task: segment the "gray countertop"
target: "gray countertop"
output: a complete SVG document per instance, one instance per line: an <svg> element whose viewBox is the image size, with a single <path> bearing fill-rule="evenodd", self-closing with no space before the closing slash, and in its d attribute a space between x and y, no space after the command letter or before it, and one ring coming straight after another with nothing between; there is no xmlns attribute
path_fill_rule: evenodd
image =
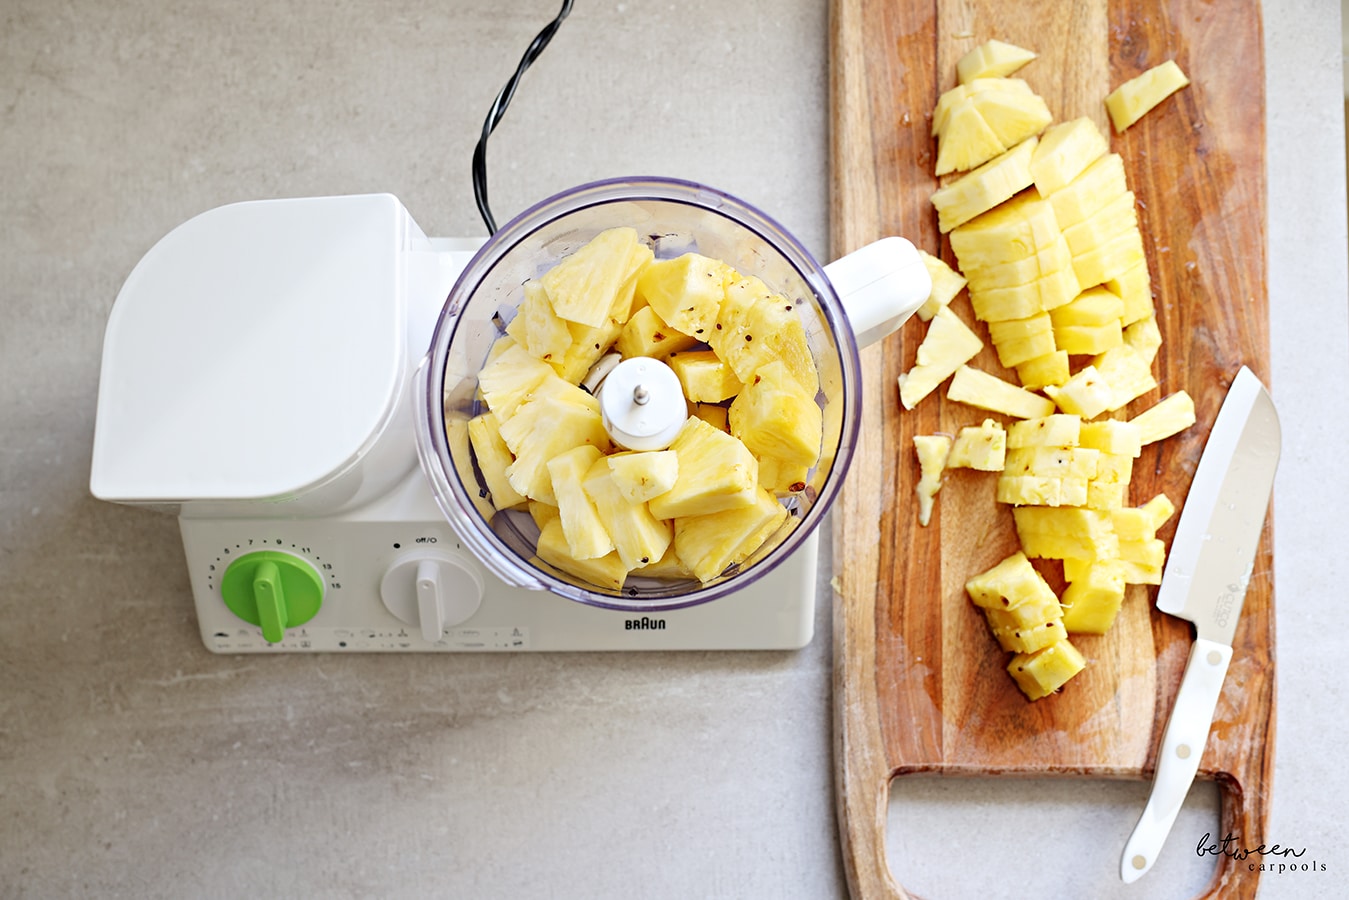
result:
<svg viewBox="0 0 1349 900"><path fill-rule="evenodd" d="M556 4L535 0L305 3L4 0L0 5L0 897L843 897L846 893L832 797L830 609L819 604L815 640L801 652L235 657L208 654L199 637L173 518L96 502L86 490L102 330L118 286L154 240L195 213L239 199L387 191L400 197L429 235L482 236L468 178L472 147L489 103ZM1346 816L1343 601L1349 568L1342 504L1349 499L1349 293L1338 8L1327 0L1267 3L1266 39L1273 383L1287 442L1275 493L1279 686L1274 808L1267 841L1301 848L1325 870L1267 875L1262 897L1339 897L1349 865ZM823 3L633 3L580 4L525 81L490 146L490 195L500 219L563 187L614 174L654 173L707 181L769 210L821 257L827 255L827 6ZM1189 895L1208 877L1192 847L1217 821L1212 787L1194 790L1158 873L1125 890L1113 874L1145 784L909 782L891 803L890 859L902 882L926 896L1164 897Z"/></svg>

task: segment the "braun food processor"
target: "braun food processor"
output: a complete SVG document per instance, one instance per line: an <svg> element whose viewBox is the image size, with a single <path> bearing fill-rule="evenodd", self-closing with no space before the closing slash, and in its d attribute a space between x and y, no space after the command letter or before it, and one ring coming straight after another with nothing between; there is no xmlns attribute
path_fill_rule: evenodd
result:
<svg viewBox="0 0 1349 900"><path fill-rule="evenodd" d="M114 304L105 335L90 488L99 499L161 509L177 514L203 641L215 652L796 648L812 638L818 525L843 481L857 436L861 398L857 347L891 333L926 299L931 283L913 246L891 237L823 267L780 225L745 202L705 186L670 179L632 178L591 183L543 201L483 240L427 238L394 196L366 195L243 202L205 212L168 233L133 269ZM541 562L535 552L539 528L524 508L495 511L465 432L468 420L483 409L476 377L521 303L522 288L607 227L634 227L659 260L695 250L761 279L798 310L819 375L823 436L820 458L803 484L779 497L789 516L755 554L711 579L629 577L618 590L591 585ZM608 367L596 367L586 387L633 393L602 382Z"/></svg>

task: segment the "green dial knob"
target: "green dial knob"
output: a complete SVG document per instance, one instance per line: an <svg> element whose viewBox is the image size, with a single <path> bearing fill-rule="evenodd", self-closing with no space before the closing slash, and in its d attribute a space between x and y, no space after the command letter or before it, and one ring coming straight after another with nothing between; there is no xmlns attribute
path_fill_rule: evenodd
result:
<svg viewBox="0 0 1349 900"><path fill-rule="evenodd" d="M261 626L264 638L270 643L281 642L285 629L308 622L319 611L324 591L323 580L317 571L302 558L280 551L257 551L245 555L232 562L223 574L220 585L222 598L230 610L244 621Z"/></svg>

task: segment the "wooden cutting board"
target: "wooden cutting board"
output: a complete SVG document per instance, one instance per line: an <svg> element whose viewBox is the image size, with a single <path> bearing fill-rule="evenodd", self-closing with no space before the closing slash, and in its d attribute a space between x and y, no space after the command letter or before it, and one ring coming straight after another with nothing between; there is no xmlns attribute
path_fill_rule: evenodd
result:
<svg viewBox="0 0 1349 900"><path fill-rule="evenodd" d="M1226 388L1243 362L1268 384L1263 55L1259 4L1248 0L1217 8L1203 0L1030 0L940 0L925 4L870 0L835 0L831 11L832 251L839 256L883 235L898 234L952 262L928 198L935 188L930 113L940 92L954 86L956 60L991 37L1036 51L1040 57L1019 72L1061 121L1088 114L1108 130L1102 99L1118 84L1172 57L1193 82L1112 141L1136 195L1164 343L1153 369L1161 388L1129 405L1130 416L1183 387L1196 402L1198 423L1176 438L1148 447L1135 465L1130 500L1135 506L1164 490L1179 509ZM862 439L833 514L836 578L834 690L838 811L849 885L857 897L903 896L903 873L887 869L884 835L891 779L911 773L1149 778L1192 639L1190 624L1154 610L1155 588L1132 587L1116 625L1105 637L1074 637L1090 666L1055 696L1030 704L1004 671L1007 660L963 590L963 582L1017 549L1010 511L993 501L993 475L964 470L948 473L930 527L919 527L914 500L918 471L911 438L982 421L985 413L944 400L944 388L906 413L899 406L895 377L911 366L926 326L916 320L881 345L865 350ZM1252 847L1265 840L1274 732L1272 559L1267 525L1235 643L1235 653L1199 773L1222 784L1222 829ZM1258 874L1224 856L1208 897L1253 897ZM973 364L1008 378L989 346ZM968 324L975 321L964 293L952 305ZM1170 543L1175 517L1158 535Z"/></svg>

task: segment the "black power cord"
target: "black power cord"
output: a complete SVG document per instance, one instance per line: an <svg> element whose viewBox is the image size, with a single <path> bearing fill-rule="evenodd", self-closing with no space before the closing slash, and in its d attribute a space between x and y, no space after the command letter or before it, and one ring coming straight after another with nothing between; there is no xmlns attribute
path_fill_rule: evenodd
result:
<svg viewBox="0 0 1349 900"><path fill-rule="evenodd" d="M481 134L474 151L472 162L472 179L476 204L490 235L498 229L489 206L486 167L486 149L488 138L502 118L524 73L545 49L571 11L574 0L564 0L558 15L536 35L527 48L512 76L497 96L485 120Z"/></svg>

